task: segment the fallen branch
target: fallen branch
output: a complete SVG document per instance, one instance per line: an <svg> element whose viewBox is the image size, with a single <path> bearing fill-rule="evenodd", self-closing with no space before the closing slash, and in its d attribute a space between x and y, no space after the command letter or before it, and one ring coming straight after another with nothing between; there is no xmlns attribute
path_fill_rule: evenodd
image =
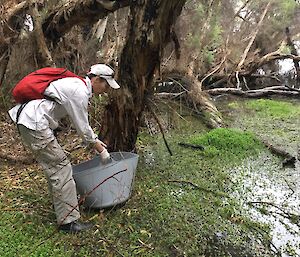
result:
<svg viewBox="0 0 300 257"><path fill-rule="evenodd" d="M267 78L275 80L280 83L281 83L281 81L277 76L273 75L259 74L251 74L251 77L254 78Z"/></svg>
<svg viewBox="0 0 300 257"><path fill-rule="evenodd" d="M266 140L262 140L263 144L274 153L280 156L285 158L290 157L291 157L293 156L284 150L278 147L277 147L270 143L265 141Z"/></svg>
<svg viewBox="0 0 300 257"><path fill-rule="evenodd" d="M156 93L155 96L156 96L163 99L175 99L179 97L185 95L183 94L187 94L187 92L185 91L178 93L166 93L168 92Z"/></svg>
<svg viewBox="0 0 300 257"><path fill-rule="evenodd" d="M299 92L300 94L300 89L291 87L292 86L286 85L284 86L288 88L292 91Z"/></svg>
<svg viewBox="0 0 300 257"><path fill-rule="evenodd" d="M253 208L256 204L267 205L275 208L282 212L283 213L276 213L283 216L289 219L293 221L297 220L296 221L297 225L300 219L300 215L294 213L288 212L286 210L279 206L271 202L259 201L255 201L251 202L247 202L247 204L253 206Z"/></svg>
<svg viewBox="0 0 300 257"><path fill-rule="evenodd" d="M201 145L197 145L186 143L181 142L179 143L178 144L178 145L183 147L196 149L199 150L204 150L205 148Z"/></svg>
<svg viewBox="0 0 300 257"><path fill-rule="evenodd" d="M292 90L287 90L286 87L269 87L271 88L266 87L268 88L253 90L243 91L242 89L232 88L217 88L205 90L205 92L211 95L230 94L246 97L254 97L252 98L259 97L273 95L295 96L300 96L300 91Z"/></svg>
<svg viewBox="0 0 300 257"><path fill-rule="evenodd" d="M285 158L283 162L282 163L283 167L291 166L291 167L295 168L296 163L297 159L297 158L289 153L283 149L275 146L270 143L266 142L267 141L262 140L263 143L272 153L284 158Z"/></svg>

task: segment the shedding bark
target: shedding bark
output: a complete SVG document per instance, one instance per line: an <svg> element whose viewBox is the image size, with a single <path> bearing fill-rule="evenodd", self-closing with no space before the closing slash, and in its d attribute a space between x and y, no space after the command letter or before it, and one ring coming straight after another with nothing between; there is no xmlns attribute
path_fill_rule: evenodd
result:
<svg viewBox="0 0 300 257"><path fill-rule="evenodd" d="M223 122L221 114L213 102L209 94L202 90L202 84L197 78L174 71L164 75L163 81L172 81L173 85L169 88L157 89L158 93L154 93L156 97L162 99L167 99L180 101L180 103L184 102L190 109L192 109L195 115L200 116L206 125L211 128L217 128L223 126Z"/></svg>
<svg viewBox="0 0 300 257"><path fill-rule="evenodd" d="M102 40L106 29L108 17L103 18L105 19L101 19L96 23L95 28L93 33L100 43Z"/></svg>
<svg viewBox="0 0 300 257"><path fill-rule="evenodd" d="M180 13L186 0L172 1L158 1L146 0L144 1L137 1L130 7L129 27L127 33L127 40L120 58L119 81L121 85L121 89L113 95L106 109L104 120L108 123L104 124L101 130L101 134L109 141L109 146L110 150L125 150L130 151L134 150L140 124L141 124L141 116L148 101L148 97L152 95L153 91L153 75L156 69L159 67L163 50L166 45L171 39L171 29Z"/></svg>
<svg viewBox="0 0 300 257"><path fill-rule="evenodd" d="M120 8L128 6L131 1L129 0L117 0L113 1L105 0L90 0L86 1L78 0L61 2L57 7L48 14L42 22L40 15L35 5L40 5L44 1L31 1L23 1L13 7L8 3L1 6L3 10L1 14L0 31L0 58L1 62L0 69L0 85L2 85L9 60L9 54L19 36L20 32L24 26L24 17L31 9L31 14L35 20L35 30L34 32L40 55L39 66L55 66L48 47L50 44L55 45L63 35L71 30L75 25L82 24L93 24L101 18L105 17L110 13Z"/></svg>
<svg viewBox="0 0 300 257"><path fill-rule="evenodd" d="M40 14L38 10L37 4L33 3L30 8L30 10L32 17L34 21L34 29L33 31L36 42L37 43L38 51L40 57L39 64L42 66L50 66L54 67L56 66L54 61L48 48L46 42L42 28L42 19Z"/></svg>
<svg viewBox="0 0 300 257"><path fill-rule="evenodd" d="M130 5L131 0L117 0L113 1L105 0L89 0L85 1L79 0L74 1L70 1L66 3L62 3L50 13L43 24L43 30L46 38L55 44L64 34L71 30L74 25L79 25L94 24L101 19L105 18L108 14L113 12L119 9Z"/></svg>
<svg viewBox="0 0 300 257"><path fill-rule="evenodd" d="M24 1L12 7L3 6L4 10L1 16L0 29L0 87L3 83L3 82L9 60L9 58L12 47L18 38L19 37L19 33L23 25L24 20L22 14L28 7L28 1Z"/></svg>
<svg viewBox="0 0 300 257"><path fill-rule="evenodd" d="M198 114L202 115L204 118L204 120L208 127L213 128L218 128L223 126L223 122L221 114L218 110L215 105L210 98L209 94L208 94L204 91L202 91L198 81L194 80L193 86L191 90L188 94L190 100L193 105L195 110L198 110Z"/></svg>

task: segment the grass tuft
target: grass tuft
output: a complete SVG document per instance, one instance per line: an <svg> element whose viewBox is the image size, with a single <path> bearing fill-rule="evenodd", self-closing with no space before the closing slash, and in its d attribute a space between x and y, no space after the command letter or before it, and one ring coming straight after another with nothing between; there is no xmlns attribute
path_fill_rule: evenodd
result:
<svg viewBox="0 0 300 257"><path fill-rule="evenodd" d="M229 157L235 156L238 159L242 159L247 156L251 155L255 155L261 151L263 147L260 141L253 134L249 132L245 132L235 129L217 128L203 135L194 135L190 140L191 144L201 145L205 147L204 154L208 156L214 156L221 155L224 157L228 156Z"/></svg>

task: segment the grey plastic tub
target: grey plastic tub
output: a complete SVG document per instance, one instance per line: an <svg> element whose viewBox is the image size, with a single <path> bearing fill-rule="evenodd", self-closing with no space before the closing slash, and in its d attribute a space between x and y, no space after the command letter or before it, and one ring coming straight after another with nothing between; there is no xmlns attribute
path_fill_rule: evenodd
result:
<svg viewBox="0 0 300 257"><path fill-rule="evenodd" d="M76 183L77 190L81 197L85 197L84 206L92 208L102 208L114 206L124 202L129 199L132 189L135 176L135 173L138 161L138 155L130 152L114 152L110 154L113 161L105 165L102 164L98 156L88 161L73 166L73 176Z"/></svg>

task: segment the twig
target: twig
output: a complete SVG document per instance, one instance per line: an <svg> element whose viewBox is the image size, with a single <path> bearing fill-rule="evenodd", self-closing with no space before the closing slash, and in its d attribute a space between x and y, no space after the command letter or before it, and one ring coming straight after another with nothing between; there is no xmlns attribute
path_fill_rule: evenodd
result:
<svg viewBox="0 0 300 257"><path fill-rule="evenodd" d="M200 82L200 87L202 87L203 82L212 75L218 71L226 60L227 56L227 53L223 58L219 65L218 65L207 74L205 76Z"/></svg>
<svg viewBox="0 0 300 257"><path fill-rule="evenodd" d="M85 201L86 197L90 195L92 193L100 186L106 182L108 180L115 177L117 175L121 173L126 171L127 169L126 167L126 169L119 171L108 177L95 186L93 189L88 192L83 196L80 199L77 205L72 208L67 214L64 218L59 224L59 226L63 224L63 223L70 214L71 213L79 206Z"/></svg>
<svg viewBox="0 0 300 257"><path fill-rule="evenodd" d="M268 235L270 234L264 230L263 229L252 226L247 226L251 231L251 229L257 232L263 237L264 237L263 233L267 234ZM279 250L274 244L271 240L267 240L267 242L276 250L274 250L271 248L270 250L274 252L275 255L276 253L276 256L281 257L283 256L281 255ZM263 240L262 243L264 244ZM246 222L245 224L247 224Z"/></svg>
<svg viewBox="0 0 300 257"><path fill-rule="evenodd" d="M293 218L291 217L296 217L300 218L300 215L293 213L288 212L282 208L271 202L258 201L254 201L252 202L247 202L248 205L250 205L254 206L256 204L268 205L274 207L280 211L282 212L282 214L278 213L276 214L281 214L279 215L286 214L283 216L289 219Z"/></svg>
<svg viewBox="0 0 300 257"><path fill-rule="evenodd" d="M188 92L190 91L186 88L179 82L177 80L170 77L166 78L177 84L185 91Z"/></svg>
<svg viewBox="0 0 300 257"><path fill-rule="evenodd" d="M158 125L163 138L165 144L168 151L171 156L173 156L172 152L169 146L165 137L163 129L161 124L157 116L150 105L148 103L147 105L148 109L151 114L152 114Z"/></svg>
<svg viewBox="0 0 300 257"><path fill-rule="evenodd" d="M178 96L183 96L181 95L188 93L185 91L178 93L169 93L165 92L157 93L154 95L157 96L160 98L169 98L171 99L180 97Z"/></svg>
<svg viewBox="0 0 300 257"><path fill-rule="evenodd" d="M123 172L124 172L128 169L124 169L124 170L119 171L108 177L102 181L91 190L82 197L81 198L77 205L71 209L65 217L58 225L58 228L70 214L73 211L86 200L84 199L93 192L100 186L108 180ZM40 246L46 242L51 238L57 233L57 230L56 230L52 233L45 239L34 247L33 249L35 249Z"/></svg>
<svg viewBox="0 0 300 257"><path fill-rule="evenodd" d="M151 245L148 245L141 240L139 238L138 240L142 245L151 250L155 250L154 249Z"/></svg>

